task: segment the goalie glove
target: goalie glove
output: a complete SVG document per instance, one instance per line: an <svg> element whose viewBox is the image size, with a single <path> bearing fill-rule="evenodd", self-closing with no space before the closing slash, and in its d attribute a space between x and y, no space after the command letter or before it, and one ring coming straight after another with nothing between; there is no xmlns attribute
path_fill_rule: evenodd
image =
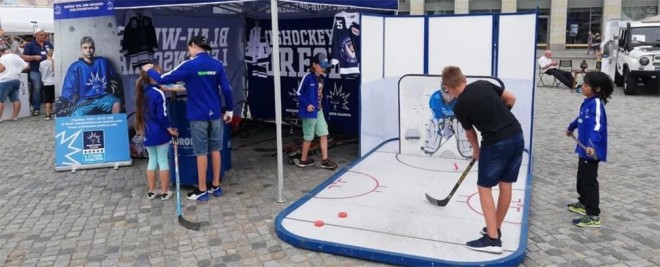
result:
<svg viewBox="0 0 660 267"><path fill-rule="evenodd" d="M111 79L108 86L107 85L106 92L108 93L116 96L120 96L122 94L120 93L122 89L120 84L118 80L114 79Z"/></svg>
<svg viewBox="0 0 660 267"><path fill-rule="evenodd" d="M223 117L223 121L228 122L232 120L233 116L233 111L225 111Z"/></svg>
<svg viewBox="0 0 660 267"><path fill-rule="evenodd" d="M74 107L74 104L67 99L62 97L60 97L54 102L56 116L60 117L69 116L70 116L71 113Z"/></svg>

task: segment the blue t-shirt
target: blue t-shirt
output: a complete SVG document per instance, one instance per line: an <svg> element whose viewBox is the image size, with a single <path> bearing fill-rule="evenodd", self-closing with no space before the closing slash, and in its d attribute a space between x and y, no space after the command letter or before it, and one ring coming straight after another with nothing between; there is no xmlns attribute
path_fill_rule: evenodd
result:
<svg viewBox="0 0 660 267"><path fill-rule="evenodd" d="M39 68L40 62L47 59L47 55L46 54L49 49L54 49L53 45L49 41L45 41L43 46L39 45L36 41L37 40L33 40L27 44L24 48L23 54L32 56L37 55L41 55L41 60L37 61L29 61L30 71L35 72L39 72Z"/></svg>

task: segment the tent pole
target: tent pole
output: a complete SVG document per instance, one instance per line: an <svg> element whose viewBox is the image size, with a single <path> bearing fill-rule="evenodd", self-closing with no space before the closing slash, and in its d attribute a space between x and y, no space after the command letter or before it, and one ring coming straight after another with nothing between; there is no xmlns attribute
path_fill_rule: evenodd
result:
<svg viewBox="0 0 660 267"><path fill-rule="evenodd" d="M281 83L280 62L280 58L278 12L277 0L271 0L270 3L271 10L272 30L272 37L271 35L273 45L272 56L272 61L274 81L275 108L276 122L277 150L277 166L278 190L276 202L281 203L285 202L283 195L283 156L282 133Z"/></svg>

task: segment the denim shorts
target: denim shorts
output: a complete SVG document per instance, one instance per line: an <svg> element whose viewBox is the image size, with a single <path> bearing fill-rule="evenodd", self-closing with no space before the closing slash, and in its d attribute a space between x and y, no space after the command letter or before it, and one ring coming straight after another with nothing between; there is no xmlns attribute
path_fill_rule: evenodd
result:
<svg viewBox="0 0 660 267"><path fill-rule="evenodd" d="M190 121L190 126L193 149L193 153L196 155L206 155L212 152L222 150L223 128L223 122L220 118L216 120L204 121Z"/></svg>
<svg viewBox="0 0 660 267"><path fill-rule="evenodd" d="M0 103L5 102L8 96L10 100L12 102L16 102L20 101L18 94L20 87L20 81L18 80L8 80L10 81L0 82Z"/></svg>
<svg viewBox="0 0 660 267"><path fill-rule="evenodd" d="M501 182L513 183L517 181L518 176L522 161L522 157L524 149L524 139L522 133L513 137L503 140L491 145L481 147L479 156L478 175L478 179L477 184L482 187L492 187Z"/></svg>
<svg viewBox="0 0 660 267"><path fill-rule="evenodd" d="M315 136L324 136L329 135L327 122L325 120L324 115L322 110L317 111L317 118L303 118L302 122L303 130L303 140L308 141L313 141Z"/></svg>

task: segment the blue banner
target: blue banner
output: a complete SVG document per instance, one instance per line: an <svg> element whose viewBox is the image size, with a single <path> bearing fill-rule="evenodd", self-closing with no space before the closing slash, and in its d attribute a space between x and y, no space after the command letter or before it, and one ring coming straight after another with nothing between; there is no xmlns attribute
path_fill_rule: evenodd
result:
<svg viewBox="0 0 660 267"><path fill-rule="evenodd" d="M85 169L85 165L100 166L129 165L131 161L128 149L128 140L126 114L108 114L106 115L91 115L79 117L57 117L55 127L55 147L56 155L55 162L57 170L70 169Z"/></svg>
<svg viewBox="0 0 660 267"><path fill-rule="evenodd" d="M311 58L318 52L322 52L329 56L332 54L333 17L320 18L285 20L279 21L280 35L281 75L281 91L282 115L284 119L291 118L297 118L298 106L297 89L302 77L310 71ZM248 99L251 115L258 119L275 119L275 112L273 82L273 75L270 49L272 45L271 40L270 21L261 21L259 25L253 21L248 23L250 31L246 53L246 60L248 64ZM329 116L327 120L332 134L358 135L359 131L359 78L350 78L342 77L339 73L339 65L329 68L328 77L328 84ZM256 52L250 52L250 47L256 47Z"/></svg>
<svg viewBox="0 0 660 267"><path fill-rule="evenodd" d="M83 1L81 2L70 2L66 3L54 4L53 8L54 12L54 20L69 19L91 17L97 17L113 15L114 13L114 6L112 1Z"/></svg>
<svg viewBox="0 0 660 267"><path fill-rule="evenodd" d="M139 13L135 10L117 10L116 19L119 31L116 43L121 47L117 50L123 52L120 56L120 69L124 87L125 109L128 116L130 139L134 136L133 124L135 107L135 86L142 64L151 63L158 65L166 72L173 69L189 57L187 46L188 41L194 36L201 35L206 36L208 42L212 49L208 54L223 62L232 91L235 117L241 115L241 106L236 104L244 99L244 80L245 65L243 61L242 41L245 27L244 19L240 16L234 15L223 15L213 14L211 9L207 8L200 9L190 9L184 14L177 10L159 9L145 9ZM132 149L131 153L135 157L145 157L140 149ZM178 95L185 95L184 91Z"/></svg>
<svg viewBox="0 0 660 267"><path fill-rule="evenodd" d="M191 5L214 4L220 4L224 2L230 3L238 1L236 0L147 0L138 1L134 0L115 0L115 6L122 9L148 7L167 7L179 5ZM367 1L363 0L288 0L287 2L322 4L346 6L357 8L365 8L387 10L397 10L398 6L398 0L371 0ZM262 0L258 1L254 0L247 0L244 2L257 2L267 4L271 2L268 0Z"/></svg>

